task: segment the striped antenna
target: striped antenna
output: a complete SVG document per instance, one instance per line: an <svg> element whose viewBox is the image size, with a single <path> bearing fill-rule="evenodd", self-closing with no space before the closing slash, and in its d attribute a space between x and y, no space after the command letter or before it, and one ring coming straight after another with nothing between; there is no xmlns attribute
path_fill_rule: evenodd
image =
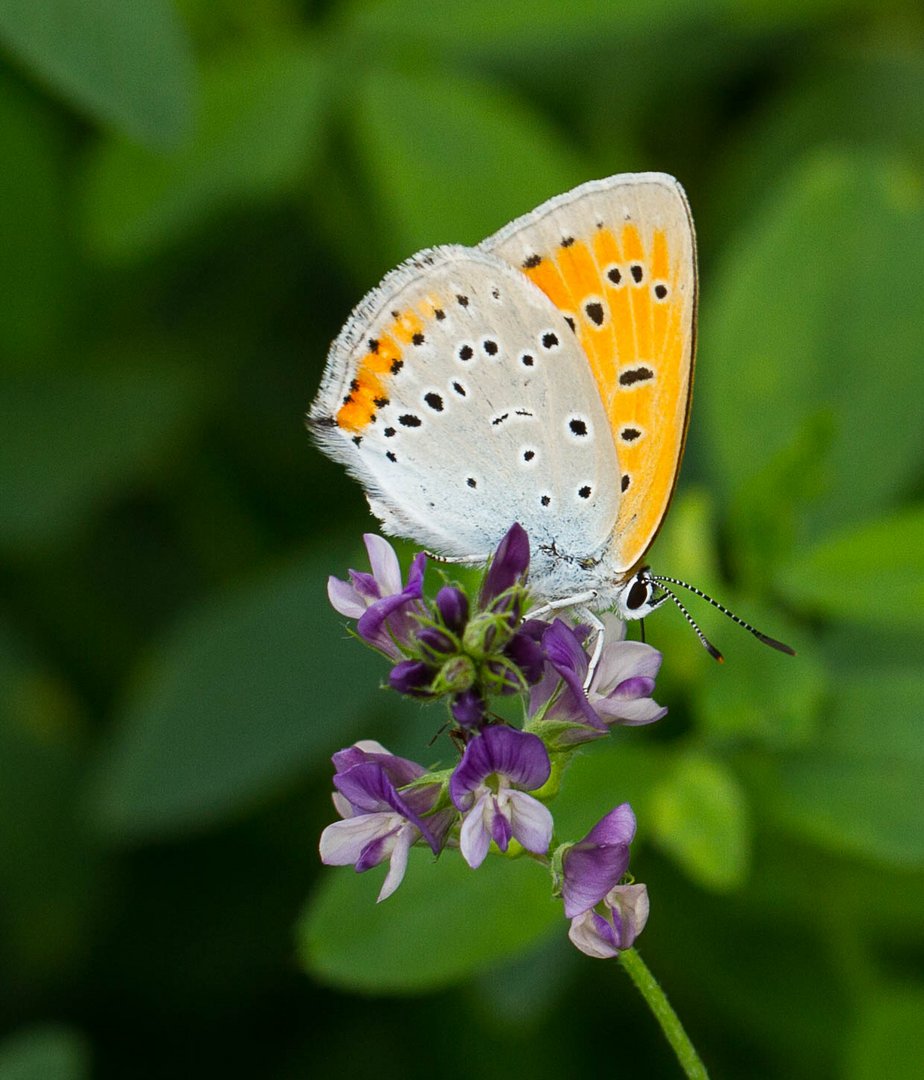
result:
<svg viewBox="0 0 924 1080"><path fill-rule="evenodd" d="M651 580L657 584L664 592L668 594L686 615L685 610L671 591L665 587L665 582L683 587L706 601L763 643L777 650L792 656L796 655L795 651L789 646L761 632L726 608L720 603L701 590L681 580L672 577L649 575ZM688 619L692 624L709 652L716 654L688 614Z"/></svg>
<svg viewBox="0 0 924 1080"><path fill-rule="evenodd" d="M661 590L673 601L697 635L705 649L720 663L724 662L724 657L714 645L709 641L687 609L674 592L663 584L661 580L650 575L650 580L655 582Z"/></svg>

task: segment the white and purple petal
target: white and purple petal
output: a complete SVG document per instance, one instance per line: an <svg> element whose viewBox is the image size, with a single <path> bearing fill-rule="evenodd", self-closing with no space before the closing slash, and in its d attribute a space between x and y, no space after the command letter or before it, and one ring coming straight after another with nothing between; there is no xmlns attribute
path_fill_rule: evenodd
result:
<svg viewBox="0 0 924 1080"><path fill-rule="evenodd" d="M642 884L616 886L606 897L606 915L593 910L587 910L573 919L569 931L569 938L578 949L591 957L604 959L614 957L621 951L630 948L646 924L649 912L649 902L646 885Z"/></svg>
<svg viewBox="0 0 924 1080"><path fill-rule="evenodd" d="M450 796L457 807L464 810L471 803L472 793L493 773L504 777L512 784L526 790L534 790L542 786L549 778L551 767L547 750L539 737L505 726L491 726L469 741L462 759L450 778Z"/></svg>
<svg viewBox="0 0 924 1080"><path fill-rule="evenodd" d="M416 831L412 825L404 824L395 837L390 859L388 871L377 898L379 903L388 898L398 887L402 881L406 871L409 851L416 838Z"/></svg>
<svg viewBox="0 0 924 1080"><path fill-rule="evenodd" d="M367 605L351 583L331 576L328 579L327 589L328 597L332 607L342 616L353 619L358 619L366 611Z"/></svg>
<svg viewBox="0 0 924 1080"><path fill-rule="evenodd" d="M589 659L583 647L583 637L579 631L569 626L562 619L555 619L543 636L542 644L550 664L565 686L560 697L553 707L550 717L561 719L577 719L593 727L604 729L605 726L595 712L584 691L584 683L589 665Z"/></svg>
<svg viewBox="0 0 924 1080"><path fill-rule="evenodd" d="M486 790L473 804L463 820L460 832L460 850L466 861L472 869L477 869L487 855L492 837L491 826L491 818L493 814L493 795Z"/></svg>
<svg viewBox="0 0 924 1080"><path fill-rule="evenodd" d="M356 815L382 813L390 810L415 825L434 853L438 853L441 845L424 818L396 789L381 765L373 761L366 761L334 776L335 787L349 801ZM432 802L439 793L438 785L433 785Z"/></svg>
<svg viewBox="0 0 924 1080"><path fill-rule="evenodd" d="M548 850L553 830L553 817L547 807L531 796L519 791L509 791L506 796L512 834L525 849L536 854L545 854Z"/></svg>
<svg viewBox="0 0 924 1080"><path fill-rule="evenodd" d="M402 591L400 565L397 554L391 544L382 537L376 534L366 533L363 537L373 575L381 596L397 593Z"/></svg>
<svg viewBox="0 0 924 1080"><path fill-rule="evenodd" d="M635 677L644 677L652 680L652 687L662 664L662 654L650 645L637 641L612 640L611 635L612 620L605 620L606 643L601 653L600 660L591 685L592 690L605 697L626 680ZM616 620L621 625L625 626L620 620Z"/></svg>
<svg viewBox="0 0 924 1080"><path fill-rule="evenodd" d="M355 865L363 856L363 852L378 840L395 832L403 824L403 820L398 814L384 812L372 814L363 814L332 823L323 830L319 844L321 861L327 865Z"/></svg>
<svg viewBox="0 0 924 1080"><path fill-rule="evenodd" d="M567 848L562 859L562 894L566 917L573 918L595 906L621 881L629 866L629 846L635 834L636 826L635 816L629 804L624 803L612 810L599 821L581 841Z"/></svg>

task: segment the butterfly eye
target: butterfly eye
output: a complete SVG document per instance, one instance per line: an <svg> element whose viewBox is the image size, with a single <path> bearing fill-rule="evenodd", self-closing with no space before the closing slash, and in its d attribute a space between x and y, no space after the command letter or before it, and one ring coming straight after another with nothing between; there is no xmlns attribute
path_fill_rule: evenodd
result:
<svg viewBox="0 0 924 1080"><path fill-rule="evenodd" d="M629 591L626 601L626 607L630 610L634 611L640 608L647 602L650 591L650 585L645 581L636 579Z"/></svg>

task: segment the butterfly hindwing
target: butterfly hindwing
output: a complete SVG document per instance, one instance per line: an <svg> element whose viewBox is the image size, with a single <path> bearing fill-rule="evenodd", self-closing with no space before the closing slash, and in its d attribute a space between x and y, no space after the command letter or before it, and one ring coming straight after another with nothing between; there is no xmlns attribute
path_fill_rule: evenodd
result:
<svg viewBox="0 0 924 1080"><path fill-rule="evenodd" d="M639 563L656 535L671 498L683 450L692 389L696 296L695 238L689 209L680 184L666 174L626 174L592 182L547 202L483 242L482 248L503 258L537 285L572 323L590 366L613 435L619 460L618 473L612 480L620 498L612 529L610 557L615 572L628 572Z"/></svg>

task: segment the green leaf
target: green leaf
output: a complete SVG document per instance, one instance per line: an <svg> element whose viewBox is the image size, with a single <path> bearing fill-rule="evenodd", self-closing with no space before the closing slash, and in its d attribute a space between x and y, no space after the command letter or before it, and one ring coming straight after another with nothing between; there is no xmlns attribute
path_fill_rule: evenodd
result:
<svg viewBox="0 0 924 1080"><path fill-rule="evenodd" d="M10 78L0 74L0 161L15 162L15 167L0 169L0 235L3 239L0 261L0 346L6 362L14 358L24 367L49 350L70 306L71 248L66 220L65 169L65 136L44 103L27 93Z"/></svg>
<svg viewBox="0 0 924 1080"><path fill-rule="evenodd" d="M808 417L789 443L754 470L747 484L739 489L729 510L729 554L739 580L758 585L765 584L773 577L780 562L790 559L798 543L801 518L813 501L824 495L829 452L836 432L836 424L829 410L823 408L816 415Z"/></svg>
<svg viewBox="0 0 924 1080"><path fill-rule="evenodd" d="M82 214L87 239L98 252L111 258L135 259L174 242L223 213L247 203L273 199L305 178L319 152L322 117L322 56L312 41L300 41L220 56L202 72L202 104L194 137L173 153L156 154L125 142L109 141L89 160L83 185Z"/></svg>
<svg viewBox="0 0 924 1080"><path fill-rule="evenodd" d="M263 580L230 589L190 612L150 659L117 724L98 779L94 814L100 828L111 836L132 839L202 828L235 815L293 783L301 774L327 766L330 753L357 739L387 668L381 659L345 636L342 619L330 610L324 590L331 563L326 556L306 559Z"/></svg>
<svg viewBox="0 0 924 1080"><path fill-rule="evenodd" d="M2 385L2 421L5 451L0 458L0 545L22 548L55 540L114 492L128 479L151 467L163 453L177 443L198 399L195 380L178 363L157 356L143 365L56 372L53 377L11 376Z"/></svg>
<svg viewBox="0 0 924 1080"><path fill-rule="evenodd" d="M783 825L836 852L859 855L879 863L905 867L924 867L924 751L920 736L920 718L924 713L924 679L918 670L884 669L841 679L831 704L823 736L811 752L786 758L763 773L762 797L772 815Z"/></svg>
<svg viewBox="0 0 924 1080"><path fill-rule="evenodd" d="M705 888L719 892L734 890L743 884L748 874L751 846L751 830L746 799L736 779L719 760L692 753L679 757L667 776L660 780L652 795L651 826L655 842L676 860L690 877Z"/></svg>
<svg viewBox="0 0 924 1080"><path fill-rule="evenodd" d="M562 782L561 791L552 808L555 822L555 843L579 841L601 817L625 801L631 804L639 823L639 838L644 841L648 828L652 790L672 760L672 752L657 744L645 729L616 729L609 738L589 745L571 759Z"/></svg>
<svg viewBox="0 0 924 1080"><path fill-rule="evenodd" d="M474 243L533 205L587 178L587 168L542 117L500 87L446 73L407 74L375 68L365 74L358 89L353 121L358 148L384 221L390 233L395 258L438 242Z"/></svg>
<svg viewBox="0 0 924 1080"><path fill-rule="evenodd" d="M778 611L750 600L726 599L735 612L746 611L747 618L763 629L770 629L797 650L794 658L758 643L728 623L734 639L727 661L703 680L690 703L701 730L711 739L731 743L745 738L775 749L792 748L810 743L816 734L821 706L827 690L828 676L813 642ZM710 632L716 636L722 629L713 617Z"/></svg>
<svg viewBox="0 0 924 1080"><path fill-rule="evenodd" d="M169 0L146 0L142 3L129 3L119 0L5 0L0 6L0 40L33 74L75 108L149 146L174 146L188 132L191 109L193 70L190 42Z"/></svg>
<svg viewBox="0 0 924 1080"><path fill-rule="evenodd" d="M924 206L919 179L893 160L874 156L824 153L799 166L743 234L736 237L724 267L704 298L701 355L707 359L698 388L700 424L710 443L718 481L727 496L749 483L752 473L800 438L806 424L827 411L835 432L825 464L824 495L800 518L810 536L868 517L906 491L919 468L920 428L917 406L924 394L924 367L919 360L924 321L916 284L924 277L924 245L914 242L924 229Z"/></svg>
<svg viewBox="0 0 924 1080"><path fill-rule="evenodd" d="M541 61L574 64L582 49L590 62L605 48L624 48L638 39L662 36L666 30L683 33L694 27L710 26L717 17L736 20L743 26L752 29L755 19L774 25L799 24L817 17L816 11L851 6L849 0L794 0L768 5L762 0L741 0L732 6L725 0L624 0L616 5L609 0L573 0L565 6L556 0L533 0L528 4L516 3L499 5L493 0L470 0L466 3L440 6L438 18L423 18L417 0L382 0L374 4L357 0L344 6L341 30L381 53L387 50L400 54L470 58L529 66ZM584 73L570 68L577 78Z"/></svg>
<svg viewBox="0 0 924 1080"><path fill-rule="evenodd" d="M914 507L898 514L835 533L806 551L780 572L779 585L796 604L832 618L857 621L873 627L919 629L924 625L924 507Z"/></svg>
<svg viewBox="0 0 924 1080"><path fill-rule="evenodd" d="M98 895L95 885L100 863L81 816L77 812L88 750L84 721L67 686L34 655L18 631L0 620L0 897L0 934L4 941L4 975L24 993L34 994L47 984L56 985L85 950Z"/></svg>
<svg viewBox="0 0 924 1080"><path fill-rule="evenodd" d="M451 985L521 952L544 938L557 923L562 934L567 930L560 902L552 899L549 874L530 860L491 856L474 872L455 850L446 850L437 862L429 852L413 850L403 884L386 902L375 904L384 871L382 867L358 876L351 868L328 868L298 927L299 954L303 967L318 980L355 991L398 994L432 990Z"/></svg>
<svg viewBox="0 0 924 1080"><path fill-rule="evenodd" d="M905 987L894 987L863 998L858 1022L848 1042L845 1075L847 1080L917 1080L921 1072L921 1063L924 1059L924 1027L921 1023L921 1017L924 1013L924 989L910 984Z"/></svg>
<svg viewBox="0 0 924 1080"><path fill-rule="evenodd" d="M772 200L794 162L824 146L848 147L864 155L888 153L911 154L918 165L924 163L924 54L897 37L875 43L833 34L821 42L811 64L803 65L772 94L766 95L763 107L741 128L725 157L727 163L711 173L715 229L733 228L768 198Z"/></svg>
<svg viewBox="0 0 924 1080"><path fill-rule="evenodd" d="M67 1028L43 1024L8 1037L0 1045L0 1075L5 1080L84 1080L90 1076L90 1062L88 1049L82 1036Z"/></svg>

